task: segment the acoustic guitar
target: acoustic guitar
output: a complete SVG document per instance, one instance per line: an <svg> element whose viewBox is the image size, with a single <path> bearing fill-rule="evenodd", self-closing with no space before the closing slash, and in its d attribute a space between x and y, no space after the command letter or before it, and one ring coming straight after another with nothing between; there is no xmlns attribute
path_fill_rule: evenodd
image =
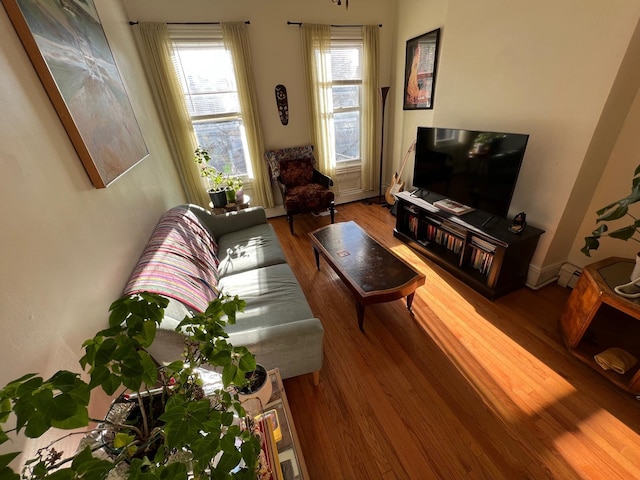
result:
<svg viewBox="0 0 640 480"><path fill-rule="evenodd" d="M393 205L395 202L395 194L403 191L405 184L401 179L404 170L410 153L415 151L416 141L414 140L407 151L404 157L402 165L399 173L395 172L392 178L390 184L385 193L385 200L389 205Z"/></svg>

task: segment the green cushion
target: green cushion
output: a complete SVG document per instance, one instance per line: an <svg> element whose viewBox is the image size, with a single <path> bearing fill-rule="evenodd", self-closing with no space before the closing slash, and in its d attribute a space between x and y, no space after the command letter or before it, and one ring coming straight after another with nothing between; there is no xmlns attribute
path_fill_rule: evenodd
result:
<svg viewBox="0 0 640 480"><path fill-rule="evenodd" d="M286 258L273 227L269 224L261 224L235 232L228 233L218 238L218 257L220 261L218 272L220 277L240 273L262 267L286 263Z"/></svg>
<svg viewBox="0 0 640 480"><path fill-rule="evenodd" d="M299 285L294 274L287 264L279 264L252 270L237 274L226 276L220 279L220 286L223 293L238 294L247 304L244 312L237 314L237 324L226 327L229 333L241 330L285 324L292 321L315 318Z"/></svg>

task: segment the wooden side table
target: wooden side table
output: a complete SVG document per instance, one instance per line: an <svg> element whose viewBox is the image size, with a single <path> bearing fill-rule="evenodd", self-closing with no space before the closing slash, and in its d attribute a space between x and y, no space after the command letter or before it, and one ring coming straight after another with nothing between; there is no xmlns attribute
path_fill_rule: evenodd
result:
<svg viewBox="0 0 640 480"><path fill-rule="evenodd" d="M564 307L560 320L560 325L563 339L570 352L624 390L636 394L640 394L640 364L636 364L631 370L622 375L609 370L604 370L594 361L594 356L611 347L620 347L640 359L640 299L629 299L614 293L614 286L627 283L636 260L617 257L612 257L586 266Z"/></svg>

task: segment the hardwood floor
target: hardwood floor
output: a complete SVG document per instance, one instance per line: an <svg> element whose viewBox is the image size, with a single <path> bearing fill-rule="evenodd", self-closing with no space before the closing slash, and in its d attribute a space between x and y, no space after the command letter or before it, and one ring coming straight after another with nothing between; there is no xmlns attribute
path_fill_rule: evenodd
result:
<svg viewBox="0 0 640 480"><path fill-rule="evenodd" d="M284 381L311 479L332 479L640 479L640 403L631 395L620 390L568 353L559 337L558 318L570 291L554 284L536 291L525 288L491 302L409 248L391 235L396 218L380 205L356 203L337 206L336 221L356 220L371 235L427 275L426 284L417 290L411 317L403 300L366 307L364 334L358 329L353 298L334 272L323 262L318 272L306 233L329 223L329 217L295 216L295 235L291 236L285 217L271 219L297 277L315 314L321 319L325 330L325 356L319 386L313 386L310 374Z"/></svg>

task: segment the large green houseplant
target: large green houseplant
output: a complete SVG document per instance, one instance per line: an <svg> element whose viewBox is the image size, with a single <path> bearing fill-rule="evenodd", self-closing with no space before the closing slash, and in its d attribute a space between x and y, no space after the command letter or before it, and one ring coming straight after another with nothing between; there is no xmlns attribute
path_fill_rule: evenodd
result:
<svg viewBox="0 0 640 480"><path fill-rule="evenodd" d="M21 474L16 473L9 464L20 452L0 455L0 479L103 479L108 478L151 479L224 478L255 479L260 449L260 441L242 421L246 413L238 399L237 389L245 385L247 373L256 369L255 357L245 348L232 346L227 340L225 325L235 323L236 313L243 310L245 302L237 297L222 296L210 304L205 312L184 319L177 328L186 333L184 359L167 366L158 366L146 350L154 340L157 327L162 319L169 300L161 296L147 292L120 298L111 305L108 328L83 343L84 351L80 364L91 376L87 384L76 372L58 371L47 380L32 373L16 379L0 390L0 443L5 443L18 434L37 439L51 428L79 429L98 421L103 432L106 421L89 419L88 407L92 390L99 388L111 396L124 386L138 408L138 421L109 426L115 435L106 446L106 440L91 442L73 452L58 452L55 442L37 452L36 457L26 462ZM204 365L221 368L223 387L203 395L201 369ZM111 454L109 458L99 458L96 452L108 447ZM81 433L87 439L92 430ZM6 428L13 423L16 428Z"/></svg>
<svg viewBox="0 0 640 480"><path fill-rule="evenodd" d="M640 165L635 170L632 180L631 191L628 195L605 206L596 212L598 216L596 222L600 224L598 228L594 230L590 236L585 237L585 243L581 252L590 257L590 251L599 249L600 243L600 239L604 237L609 237L624 240L632 240L640 242L639 238L633 238L640 226L640 220L629 212L629 206L640 201ZM610 223L629 216L630 223L614 230L610 230Z"/></svg>

